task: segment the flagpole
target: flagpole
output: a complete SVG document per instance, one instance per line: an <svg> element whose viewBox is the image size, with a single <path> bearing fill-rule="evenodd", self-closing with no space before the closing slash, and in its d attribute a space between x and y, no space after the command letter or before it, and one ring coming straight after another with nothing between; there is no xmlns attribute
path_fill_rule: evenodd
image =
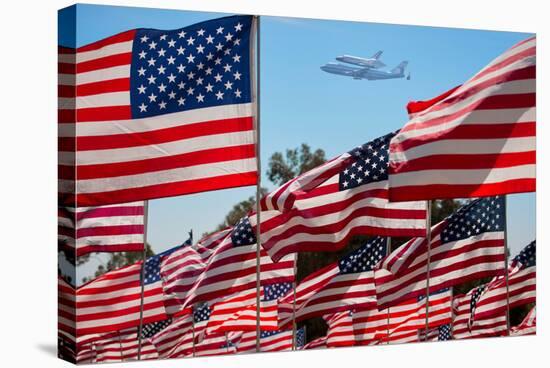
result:
<svg viewBox="0 0 550 368"><path fill-rule="evenodd" d="M195 357L195 324L194 311L192 314L192 357Z"/></svg>
<svg viewBox="0 0 550 368"><path fill-rule="evenodd" d="M144 203L144 219L143 217L144 224L143 249L142 256L142 260L140 280L141 285L140 306L139 322L138 333L138 345L137 360L141 360L142 336L143 321L144 303L144 289L145 267L146 258L147 238L148 216L148 199Z"/></svg>
<svg viewBox="0 0 550 368"><path fill-rule="evenodd" d="M452 287L450 287L451 299L451 313L450 332L450 338L453 339L454 339L453 335L454 319L455 315L454 314L454 288Z"/></svg>
<svg viewBox="0 0 550 368"><path fill-rule="evenodd" d="M229 333L225 332L226 349L226 352L229 353L229 347L228 338L228 334Z"/></svg>
<svg viewBox="0 0 550 368"><path fill-rule="evenodd" d="M427 199L426 203L427 207L426 222L426 227L427 233L426 237L427 245L427 254L426 277L426 285L425 316L425 341L428 341L429 323L429 306L430 284L430 273L431 251L431 201Z"/></svg>
<svg viewBox="0 0 550 368"><path fill-rule="evenodd" d="M293 335L292 350L296 350L296 297L296 288L297 266L297 257L298 259L297 253L295 253L294 262L294 271L293 292L293 305L292 309L293 309L292 321L293 331Z"/></svg>
<svg viewBox="0 0 550 368"><path fill-rule="evenodd" d="M120 349L121 362L125 361L124 360L123 357L124 359L123 350L122 343L120 333L120 331L117 331L118 336L118 340Z"/></svg>
<svg viewBox="0 0 550 368"><path fill-rule="evenodd" d="M506 294L506 318L507 332L507 336L510 336L510 306L509 283L508 260L508 246L507 223L507 196L505 195L503 196L504 210L504 269L505 276Z"/></svg>
<svg viewBox="0 0 550 368"><path fill-rule="evenodd" d="M260 19L256 14L253 18L253 31L255 28L256 48L255 53L250 53L255 55L255 64L253 61L252 66L255 67L255 72L251 73L253 79L255 77L255 83L253 83L253 97L255 99L256 147L257 175L256 202L256 283L256 351L260 352L260 314L261 260L260 262L261 253L260 224L261 226L260 209L261 172L260 151L260 36ZM254 47L253 42L250 47Z"/></svg>
<svg viewBox="0 0 550 368"><path fill-rule="evenodd" d="M388 306L387 310L386 327L386 331L387 335L386 336L387 340L387 344L389 344L390 339L389 338L389 334L390 314L390 309ZM391 237L387 237L386 250L386 258L391 252Z"/></svg>

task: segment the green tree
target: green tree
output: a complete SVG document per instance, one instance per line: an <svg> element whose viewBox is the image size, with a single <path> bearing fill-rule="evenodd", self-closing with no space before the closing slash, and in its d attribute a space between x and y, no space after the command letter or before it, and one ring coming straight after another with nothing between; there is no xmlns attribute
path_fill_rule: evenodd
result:
<svg viewBox="0 0 550 368"><path fill-rule="evenodd" d="M269 160L267 174L268 178L276 185L281 185L297 176L314 168L326 162L325 153L323 149L318 149L313 152L308 144L302 142L302 146L292 149L287 149L285 156L280 152L273 153Z"/></svg>
<svg viewBox="0 0 550 368"><path fill-rule="evenodd" d="M256 209L256 196L250 196L249 198L238 203L234 205L232 209L228 213L225 217L224 221L218 225L215 231L221 230L229 226L233 226L238 223L239 220L250 212ZM267 189L262 187L260 189L260 197L261 197L267 194ZM208 233L204 233L203 237L209 234Z"/></svg>

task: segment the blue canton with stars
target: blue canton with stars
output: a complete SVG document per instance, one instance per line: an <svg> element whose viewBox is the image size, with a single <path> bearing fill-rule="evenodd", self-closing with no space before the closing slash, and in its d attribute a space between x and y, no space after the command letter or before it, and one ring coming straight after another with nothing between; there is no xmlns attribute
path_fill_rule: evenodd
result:
<svg viewBox="0 0 550 368"><path fill-rule="evenodd" d="M348 152L352 157L351 162L339 175L339 190L345 190L354 188L363 185L388 179L388 169L389 143L391 139L397 133L390 133L356 148Z"/></svg>
<svg viewBox="0 0 550 368"><path fill-rule="evenodd" d="M234 246L240 246L251 245L256 244L256 237L253 230L249 220L248 216L244 216L246 217L241 218L238 223L234 227L231 233L231 239Z"/></svg>
<svg viewBox="0 0 550 368"><path fill-rule="evenodd" d="M386 238L382 237L376 237L371 239L363 246L347 255L338 262L339 269L341 274L347 274L371 271L377 263L386 255Z"/></svg>
<svg viewBox="0 0 550 368"><path fill-rule="evenodd" d="M296 331L296 348L302 348L305 344L306 335L305 332L305 326Z"/></svg>
<svg viewBox="0 0 550 368"><path fill-rule="evenodd" d="M446 324L438 327L438 341L446 341L451 339L451 326L450 324Z"/></svg>
<svg viewBox="0 0 550 368"><path fill-rule="evenodd" d="M193 315L194 323L198 323L201 322L206 321L210 318L211 310L208 304L209 303L203 303L201 304L197 304L193 306Z"/></svg>
<svg viewBox="0 0 550 368"><path fill-rule="evenodd" d="M163 330L167 327L172 323L172 318L167 319L156 322L150 323L143 326L141 334L142 338L150 338L152 337Z"/></svg>
<svg viewBox="0 0 550 368"><path fill-rule="evenodd" d="M231 16L203 22L175 30L137 29L133 44L132 59L130 77L130 90L132 118L140 118L201 108L231 104L251 102L250 73L250 40L252 16Z"/></svg>
<svg viewBox="0 0 550 368"><path fill-rule="evenodd" d="M146 259L145 263L144 282L145 285L151 284L161 280L160 265L163 259L170 254L181 247L177 246L168 250Z"/></svg>
<svg viewBox="0 0 550 368"><path fill-rule="evenodd" d="M519 265L522 269L535 266L536 264L536 241L533 241L528 245L520 251L520 252L512 261L512 265Z"/></svg>
<svg viewBox="0 0 550 368"><path fill-rule="evenodd" d="M266 285L264 287L264 301L276 300L285 295L292 289L292 283L291 283L285 282L287 283L278 283Z"/></svg>
<svg viewBox="0 0 550 368"><path fill-rule="evenodd" d="M470 317L468 321L468 325L470 328L474 321L475 310L477 305L477 303L483 294L487 287L487 283L482 285L478 286L471 295L470 302Z"/></svg>
<svg viewBox="0 0 550 368"><path fill-rule="evenodd" d="M445 293L445 292L449 291L449 288L445 288L429 293L430 297L435 296L439 294ZM421 294L423 295L419 295L417 298L418 301L421 301L426 298L426 294Z"/></svg>
<svg viewBox="0 0 550 368"><path fill-rule="evenodd" d="M446 219L447 224L441 233L441 237L442 243L446 243L464 239L487 232L491 232L504 231L505 223L505 214L504 197L501 196L497 197L489 197L477 199L467 205L462 207Z"/></svg>

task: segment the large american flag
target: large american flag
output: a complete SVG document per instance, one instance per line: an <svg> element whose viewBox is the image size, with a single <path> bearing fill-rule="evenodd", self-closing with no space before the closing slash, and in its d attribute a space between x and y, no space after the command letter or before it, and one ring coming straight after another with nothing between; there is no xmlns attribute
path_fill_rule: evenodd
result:
<svg viewBox="0 0 550 368"><path fill-rule="evenodd" d="M430 292L475 279L502 274L504 259L504 228L505 214L503 197L488 197L474 200L457 211L432 228L430 263ZM375 273L375 277L378 305L380 309L397 304L401 301L426 293L426 277L428 246L426 238L415 238L401 246L384 259Z"/></svg>
<svg viewBox="0 0 550 368"><path fill-rule="evenodd" d="M78 257L93 252L115 252L138 251L143 250L144 238L144 201L93 207L58 207L58 234L59 248L73 253Z"/></svg>
<svg viewBox="0 0 550 368"><path fill-rule="evenodd" d="M307 277L297 286L294 300L294 293L290 293L279 301L279 326L285 326L291 322L293 317L298 321L317 316L358 308L366 308L376 304L376 292L374 282L374 267L386 254L386 238L376 237L369 240L366 244L342 258L338 261L323 268Z"/></svg>
<svg viewBox="0 0 550 368"><path fill-rule="evenodd" d="M465 295L459 295L455 296L453 301L454 315L452 326L452 333L453 339L464 339L497 336L501 336L507 334L507 323L505 311L503 312L488 318L480 318L471 322L472 304L472 295L476 290L478 288L474 288Z"/></svg>
<svg viewBox="0 0 550 368"><path fill-rule="evenodd" d="M536 301L536 242L534 241L528 245L513 259L508 271L508 285L509 307L510 309ZM506 280L501 276L492 281L487 285L479 296L472 319L481 318L485 318L503 313L507 310L507 297Z"/></svg>
<svg viewBox="0 0 550 368"><path fill-rule="evenodd" d="M360 146L288 182L262 200L262 245L275 261L287 254L304 251L335 251L346 245L349 238L355 234L368 234L386 236L423 236L426 232L426 202L392 203L388 202L388 152L389 142L395 133L391 133Z"/></svg>
<svg viewBox="0 0 550 368"><path fill-rule="evenodd" d="M519 43L495 59L469 80L457 88L421 107L390 142L390 157L389 196L392 201L404 201L443 198L462 198L535 191L536 129L536 38L532 37Z"/></svg>
<svg viewBox="0 0 550 368"><path fill-rule="evenodd" d="M246 215L235 226L211 252L201 252L195 247L186 247L173 253L163 261L161 272L164 280L164 290L168 311L173 314L179 309L189 306L197 302L210 301L256 287L256 236ZM273 262L265 251L261 250L260 258L261 266L261 285L283 282L292 282L294 278L294 256L289 256L277 263Z"/></svg>
<svg viewBox="0 0 550 368"><path fill-rule="evenodd" d="M133 29L75 49L59 47L59 185L62 204L68 206L92 206L156 198L256 184L257 180L254 116L254 102L252 97L253 35L253 16L231 16L198 23L175 30Z"/></svg>
<svg viewBox="0 0 550 368"><path fill-rule="evenodd" d="M110 271L79 287L76 292L76 322L77 334L82 335L122 330L140 325L141 295L142 284L141 275L143 262L139 261L135 264ZM164 253L151 257L145 261L143 284L143 324L164 320L168 317L164 305L163 285L160 274L160 263L162 258L177 248L174 248Z"/></svg>
<svg viewBox="0 0 550 368"><path fill-rule="evenodd" d="M327 347L332 348L334 347L355 346L355 338L353 322L353 311L349 310L350 311L345 311L323 316L323 318L328 326L325 343Z"/></svg>

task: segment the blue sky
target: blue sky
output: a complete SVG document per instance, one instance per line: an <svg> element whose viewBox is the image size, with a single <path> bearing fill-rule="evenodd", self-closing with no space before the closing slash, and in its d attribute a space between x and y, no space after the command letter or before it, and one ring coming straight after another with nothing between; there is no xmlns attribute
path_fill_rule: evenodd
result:
<svg viewBox="0 0 550 368"><path fill-rule="evenodd" d="M361 144L401 127L407 120L405 106L408 101L430 98L465 81L494 58L517 42L528 37L525 33L457 29L273 17L261 17L261 140L262 184L270 189L274 188L265 175L268 159L273 152L295 147L305 142L315 149L322 148L330 158ZM255 187L248 187L150 201L148 238L157 253L184 241L190 228L197 236L216 227L236 202L255 194ZM78 5L75 40L63 36L71 26L66 22L60 21L60 45L78 47L128 29L147 27L162 29L174 29L227 14L138 8ZM355 80L322 72L319 67L339 55L346 54L369 57L379 50L383 50L382 59L391 69L403 60L408 60L411 80L399 79L380 81ZM535 193L508 196L509 245L513 254L535 238ZM96 260L82 271L95 268Z"/></svg>

